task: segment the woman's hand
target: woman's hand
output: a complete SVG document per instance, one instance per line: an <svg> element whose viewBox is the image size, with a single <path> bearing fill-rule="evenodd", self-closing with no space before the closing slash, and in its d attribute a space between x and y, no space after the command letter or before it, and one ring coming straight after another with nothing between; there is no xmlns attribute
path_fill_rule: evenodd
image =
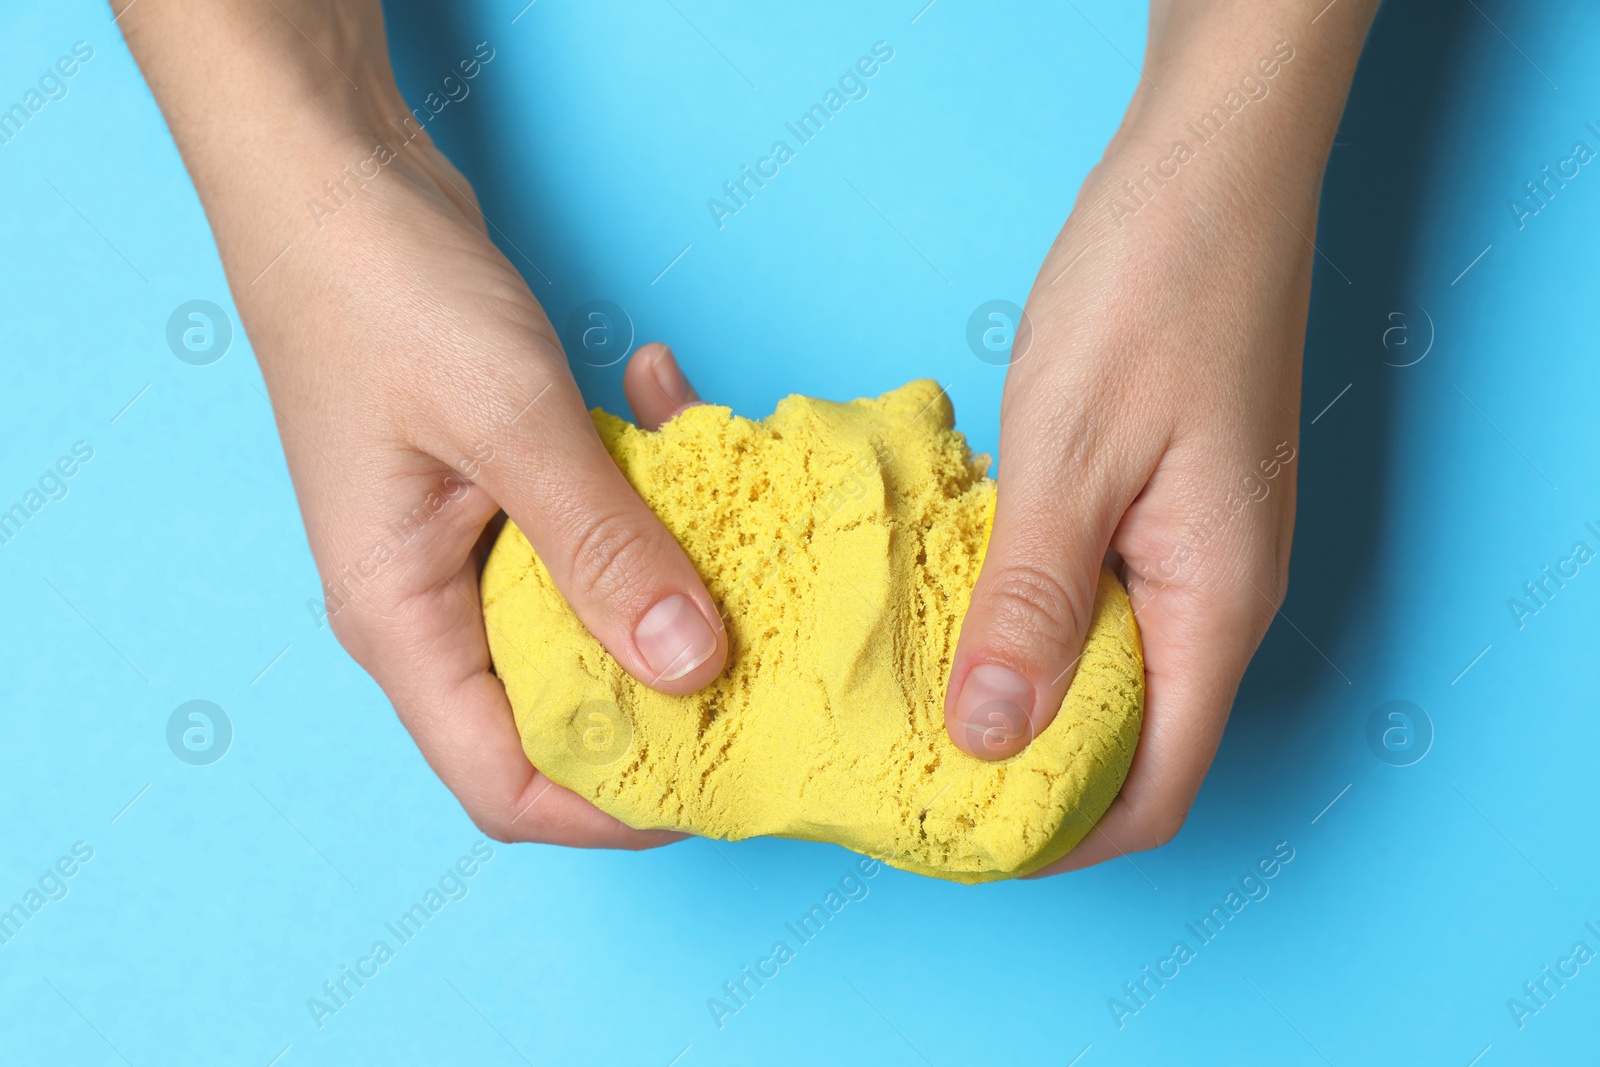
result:
<svg viewBox="0 0 1600 1067"><path fill-rule="evenodd" d="M375 2L330 8L312 1L191 6L146 0L123 9L125 31L164 107L207 209L239 309L266 381L314 556L323 577L328 621L343 644L381 685L434 770L485 832L498 839L634 848L666 843L683 835L633 830L540 775L524 755L503 687L492 671L478 593L479 568L504 511L524 531L586 627L636 679L666 693L692 693L721 672L728 646L718 610L684 552L626 481L598 438L553 329L523 279L490 239L468 183L415 126L392 83ZM649 345L628 369L628 393L643 423L654 426L695 397L666 349ZM315 102L293 120L253 106L250 79L279 79L261 100ZM340 184L335 211L307 217L306 201L325 200L325 180ZM217 62L216 83L192 67Z"/></svg>
<svg viewBox="0 0 1600 1067"><path fill-rule="evenodd" d="M956 745L985 760L1013 756L1055 717L1081 652L1103 559L1112 563L1129 589L1144 644L1148 701L1140 744L1121 794L1090 836L1046 875L1164 844L1180 827L1216 751L1239 681L1285 594L1293 520L1301 357L1313 267L1316 209L1322 170L1374 1L1353 0L1311 25L1316 10L1292 3L1201 3L1177 12L1154 3L1147 75L1105 157L1090 175L1032 290L1014 348L1003 400L998 501L990 546L959 640L945 706L948 729ZM1217 131L1194 127L1209 115Z"/></svg>

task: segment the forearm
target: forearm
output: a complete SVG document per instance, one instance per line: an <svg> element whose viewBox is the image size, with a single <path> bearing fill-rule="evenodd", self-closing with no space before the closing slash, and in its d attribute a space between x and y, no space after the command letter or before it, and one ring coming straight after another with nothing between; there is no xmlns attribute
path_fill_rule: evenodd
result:
<svg viewBox="0 0 1600 1067"><path fill-rule="evenodd" d="M1090 188L1105 222L1118 229L1149 202L1255 201L1267 212L1281 212L1301 229L1313 222L1323 170L1377 0L1258 0L1152 0L1145 68L1127 116Z"/></svg>
<svg viewBox="0 0 1600 1067"><path fill-rule="evenodd" d="M157 101L211 221L225 259L264 263L304 222L306 198L319 195L323 179L339 179L341 164L353 164L372 152L376 137L397 141L390 129L406 113L388 62L381 9L376 0L234 0L112 0L120 28Z"/></svg>

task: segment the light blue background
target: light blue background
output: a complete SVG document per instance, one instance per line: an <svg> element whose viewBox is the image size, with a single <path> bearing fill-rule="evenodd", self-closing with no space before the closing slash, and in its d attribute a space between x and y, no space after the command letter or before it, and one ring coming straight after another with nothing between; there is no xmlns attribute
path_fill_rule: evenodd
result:
<svg viewBox="0 0 1600 1067"><path fill-rule="evenodd" d="M1599 578L1589 566L1519 631L1505 602L1600 522L1595 405L1600 172L1589 166L1519 231L1506 201L1600 122L1600 16L1579 1L1391 2L1377 20L1328 172L1308 342L1294 589L1247 679L1214 768L1178 841L1158 852L1043 883L964 888L886 870L719 1032L705 1006L854 862L838 847L776 841L688 844L637 856L500 845L469 886L320 1030L305 1005L481 837L428 770L378 691L306 609L319 590L259 375L242 333L222 361L200 368L175 360L163 338L171 309L197 297L233 307L201 209L156 109L102 4L73 0L0 14L0 99L9 104L79 38L96 57L0 154L0 508L12 504L79 439L95 456L0 553L0 907L18 899L77 840L95 855L0 953L0 1063L639 1063L1039 1063L1536 1064L1592 1055L1600 1030L1600 964L1586 967L1519 1031L1505 1003L1600 923L1600 865L1595 856ZM994 448L1002 373L967 351L966 316L983 300L1019 300L1135 85L1144 14L1123 0L1001 6L948 0L797 4L783 11L702 0L611 5L509 1L390 7L396 66L414 103L481 40L497 58L430 130L476 184L490 218L550 279L530 278L556 322L591 297L624 305L644 338L671 340L703 393L758 417L789 391L846 399L927 375L946 383L975 446ZM896 56L834 123L719 233L703 203L880 38ZM1280 841L1296 851L1271 886L1119 1031L1106 1003L1172 944ZM225 759L203 768L175 760L164 737L172 709L196 697L224 706L236 733ZM1423 761L1400 769L1378 760L1364 738L1369 715L1391 698L1425 708L1437 735ZM1387 313L1416 304L1432 318L1436 344L1416 367L1385 366ZM579 369L593 402L618 406L620 371Z"/></svg>

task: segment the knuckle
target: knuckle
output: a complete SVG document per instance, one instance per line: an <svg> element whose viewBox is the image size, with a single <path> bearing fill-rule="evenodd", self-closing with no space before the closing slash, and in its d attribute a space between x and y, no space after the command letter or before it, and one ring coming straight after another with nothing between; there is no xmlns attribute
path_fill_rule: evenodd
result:
<svg viewBox="0 0 1600 1067"><path fill-rule="evenodd" d="M1153 813L1146 819L1145 837L1148 842L1146 849L1160 848L1168 844L1178 835L1187 819L1188 808L1168 809Z"/></svg>
<svg viewBox="0 0 1600 1067"><path fill-rule="evenodd" d="M1285 532L1276 537L1268 567L1273 575L1279 606L1286 600L1289 592L1292 538L1292 532Z"/></svg>
<svg viewBox="0 0 1600 1067"><path fill-rule="evenodd" d="M1010 639L1035 640L1040 636L1052 638L1063 646L1080 639L1086 631L1087 611L1080 598L1050 572L1037 566L1016 563L1007 565L989 581L987 593L990 601L993 625L998 632Z"/></svg>
<svg viewBox="0 0 1600 1067"><path fill-rule="evenodd" d="M629 839L621 843L609 846L632 852L646 851L658 847L658 842L645 839Z"/></svg>
<svg viewBox="0 0 1600 1067"><path fill-rule="evenodd" d="M605 516L590 524L576 541L569 562L569 577L578 595L606 600L622 598L641 588L647 580L650 564L657 554L659 538L649 528L644 528L630 516L618 514Z"/></svg>
<svg viewBox="0 0 1600 1067"><path fill-rule="evenodd" d="M359 659L360 646L364 645L364 628L358 625L349 612L337 611L328 613L327 619L331 631L342 647L354 658Z"/></svg>
<svg viewBox="0 0 1600 1067"><path fill-rule="evenodd" d="M468 814L474 824L481 833L498 843L509 844L515 841L516 837L502 812L469 811Z"/></svg>
<svg viewBox="0 0 1600 1067"><path fill-rule="evenodd" d="M1256 610L1242 629L1249 634L1254 643L1251 648L1258 647L1280 616L1284 599L1282 595L1271 594L1266 602L1257 597Z"/></svg>
<svg viewBox="0 0 1600 1067"><path fill-rule="evenodd" d="M342 604L328 611L327 620L330 630L341 646L356 662L367 669L372 665L381 646L381 641L375 633L372 623L358 607L350 604Z"/></svg>
<svg viewBox="0 0 1600 1067"><path fill-rule="evenodd" d="M537 828L539 813L524 801L520 809L515 802L462 800L463 808L479 831L496 842L507 844L540 839Z"/></svg>
<svg viewBox="0 0 1600 1067"><path fill-rule="evenodd" d="M1268 571L1268 598L1272 605L1274 614L1287 602L1289 587L1289 574L1286 566L1281 568L1274 567Z"/></svg>
<svg viewBox="0 0 1600 1067"><path fill-rule="evenodd" d="M551 781L537 774L516 796L463 802L463 806L478 829L493 840L507 844L528 842L550 844L573 844L577 837L574 813L568 805L559 803L560 797L548 796L557 786Z"/></svg>

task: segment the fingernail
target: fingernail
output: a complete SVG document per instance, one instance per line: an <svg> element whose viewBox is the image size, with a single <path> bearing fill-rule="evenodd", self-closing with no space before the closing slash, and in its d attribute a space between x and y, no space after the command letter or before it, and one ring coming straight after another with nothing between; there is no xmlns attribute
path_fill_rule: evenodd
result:
<svg viewBox="0 0 1600 1067"><path fill-rule="evenodd" d="M634 635L636 643L654 677L652 684L663 681L674 681L685 676L709 659L717 649L717 638L692 600L683 593L669 595L649 609L637 624Z"/></svg>
<svg viewBox="0 0 1600 1067"><path fill-rule="evenodd" d="M1009 756L1025 747L1032 739L1030 711L1034 704L1035 690L1031 682L1013 670L997 664L981 664L968 671L956 703L953 717L963 750L982 758L997 759Z"/></svg>
<svg viewBox="0 0 1600 1067"><path fill-rule="evenodd" d="M653 361L652 373L658 388L666 399L677 408L692 402L698 398L669 349L663 349L662 354Z"/></svg>

